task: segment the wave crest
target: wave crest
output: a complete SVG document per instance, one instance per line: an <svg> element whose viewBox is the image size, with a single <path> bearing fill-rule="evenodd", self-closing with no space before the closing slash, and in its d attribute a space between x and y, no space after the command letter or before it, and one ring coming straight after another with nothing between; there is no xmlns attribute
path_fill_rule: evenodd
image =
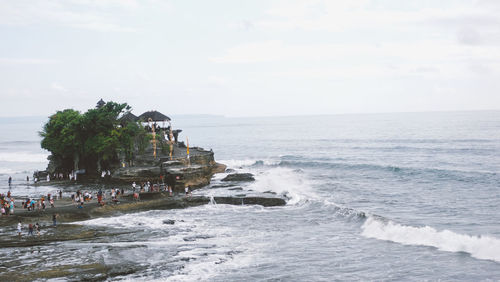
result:
<svg viewBox="0 0 500 282"><path fill-rule="evenodd" d="M429 226L419 227L407 226L389 221L385 222L373 217L368 217L362 227L362 235L366 237L395 242L407 245L417 245L434 247L442 251L453 252L465 252L476 258L500 262L500 239L490 236L472 236L464 234L460 234L447 230L439 231Z"/></svg>

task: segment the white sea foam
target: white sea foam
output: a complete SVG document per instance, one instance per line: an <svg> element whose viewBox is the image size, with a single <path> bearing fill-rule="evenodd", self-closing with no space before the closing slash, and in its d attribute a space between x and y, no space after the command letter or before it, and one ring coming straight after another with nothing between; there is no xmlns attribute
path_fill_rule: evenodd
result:
<svg viewBox="0 0 500 282"><path fill-rule="evenodd" d="M264 242L263 234L250 230L243 234L229 225L211 221L210 219L227 216L234 219L234 214L246 214L255 207L220 205L212 206L195 207L183 210L151 211L106 218L101 218L74 223L78 224L122 228L139 228L156 230L161 229L175 229L175 232L170 232L163 238L150 241L120 242L114 242L108 245L119 246L128 246L145 245L156 250L166 246L177 246L179 252L169 260L178 261L187 258L194 258L185 261L182 267L172 273L168 270L163 277L157 280L152 277L136 278L131 279L124 277L125 281L189 281L209 279L227 270L246 266L254 261L255 251L253 240ZM174 225L163 224L162 221L167 218L176 220ZM193 240L184 240L188 237L196 238Z"/></svg>
<svg viewBox="0 0 500 282"><path fill-rule="evenodd" d="M12 152L0 152L0 161L11 162L16 162L37 163L42 163L47 162L48 153L38 153L18 152L14 152L10 151Z"/></svg>
<svg viewBox="0 0 500 282"><path fill-rule="evenodd" d="M490 236L473 236L455 233L448 230L439 231L429 226L421 227L415 227L398 224L391 221L384 222L370 216L363 225L362 235L366 237L395 242L407 245L418 245L435 247L442 251L455 252L467 252L473 257L480 259L494 260L500 263L500 239Z"/></svg>
<svg viewBox="0 0 500 282"><path fill-rule="evenodd" d="M288 168L276 167L255 175L256 181L248 186L249 189L261 192L271 191L280 194L284 195L290 198L287 204L294 205L306 199L316 199L318 198L313 190L311 185L307 180L303 174L299 174Z"/></svg>
<svg viewBox="0 0 500 282"><path fill-rule="evenodd" d="M217 161L221 163L227 165L228 168L234 169L238 169L244 167L248 167L259 163L262 162L262 164L270 166L279 164L279 160L267 159L262 160L260 159L236 159L238 160L232 159L228 159L230 160L219 160Z"/></svg>

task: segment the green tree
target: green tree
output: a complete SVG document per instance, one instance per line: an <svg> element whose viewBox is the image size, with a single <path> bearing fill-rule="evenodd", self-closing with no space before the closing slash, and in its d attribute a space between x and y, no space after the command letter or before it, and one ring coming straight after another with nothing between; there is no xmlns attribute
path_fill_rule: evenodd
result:
<svg viewBox="0 0 500 282"><path fill-rule="evenodd" d="M82 115L77 111L70 109L65 109L67 110L59 111L50 117L48 122L44 125L43 130L39 133L42 138L41 147L51 152L53 160L64 164L69 162L73 162L73 169L78 171L79 160L83 150L83 145L81 137L81 127Z"/></svg>
<svg viewBox="0 0 500 282"><path fill-rule="evenodd" d="M71 109L60 111L50 117L40 133L42 138L41 147L51 152L51 156L49 156L51 172L58 171L69 172L72 168L76 171L79 167L83 167L89 172L99 172L108 168L119 161L119 154L123 155L126 161L132 163L135 157L136 152L142 153L149 144L152 136L147 133L140 123L131 121L121 124L118 118L124 111L130 110L130 106L125 103L121 104L113 102L109 102L101 107L89 110L83 114Z"/></svg>
<svg viewBox="0 0 500 282"><path fill-rule="evenodd" d="M108 163L117 159L117 154L120 147L120 133L118 117L123 111L130 108L126 103L120 104L113 102L108 102L103 107L88 110L83 116L83 133L85 141L84 144L84 152L86 164L89 168L95 168L98 172L103 170L102 162L106 162Z"/></svg>

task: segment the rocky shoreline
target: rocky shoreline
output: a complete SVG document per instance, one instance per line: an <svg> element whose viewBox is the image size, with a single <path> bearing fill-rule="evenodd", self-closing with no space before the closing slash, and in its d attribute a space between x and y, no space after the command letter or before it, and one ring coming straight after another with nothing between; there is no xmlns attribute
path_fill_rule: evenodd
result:
<svg viewBox="0 0 500 282"><path fill-rule="evenodd" d="M86 202L81 209L69 199L57 200L55 208L48 208L41 210L32 211L17 209L14 215L4 216L0 219L0 226L9 228L12 236L0 236L0 247L10 247L29 246L53 242L96 237L96 233L75 232L76 225L70 223L101 217L108 217L122 214L153 210L178 209L203 205L212 203L238 205L261 205L266 207L279 206L284 206L286 203L285 199L278 197L210 197L199 196L187 197L183 195L178 195L170 196L165 192L146 192L140 194L140 200L134 200L131 194L120 197L117 202L109 202L102 207L94 200ZM47 230L41 238L35 238L38 236L27 237L27 224L34 224L37 222L41 223L43 229ZM23 235L19 238L15 229L17 222L23 223ZM57 214L57 227L52 227L52 218L53 214Z"/></svg>
<svg viewBox="0 0 500 282"><path fill-rule="evenodd" d="M109 201L101 207L95 199L85 203L81 209L68 196L68 190L79 189L80 185L88 186L92 183L97 186L103 186L103 183L77 181L77 188L74 181L53 181L37 183L38 186L49 185L61 188L66 194L62 199L56 200L54 208L48 207L44 210L30 211L17 207L14 214L0 217L0 226L3 236L0 236L0 248L26 248L35 250L47 245L71 241L94 241L107 242L118 236L134 236L134 231L80 224L77 222L98 218L118 216L129 213L160 210L177 209L207 205L227 204L232 205L260 205L266 207L286 206L286 198L274 194L265 193L251 196L241 195L208 197L195 195L188 197L182 192L174 192L172 196L167 192L145 192L139 193L139 200L135 200L130 190L130 183L126 184L127 188L125 194L118 197L118 202ZM90 262L84 265L64 264L41 270L31 270L27 269L20 273L14 272L16 267L7 261L0 264L0 281L28 281L38 279L52 279L62 278L72 280L86 280L99 281L130 274L139 271L137 264L111 264ZM253 180L247 175L238 175L234 173L225 182L224 187L234 187L239 183ZM28 226L30 224L39 223L41 227L39 237L35 229L34 235L28 235ZM178 224L174 219L164 219L163 224L174 225ZM114 186L119 187L125 187L125 184L113 183L104 183L106 187ZM22 234L18 237L16 228L19 221L22 225ZM53 214L57 214L57 224L53 227L52 218ZM217 189L217 185L205 187L209 189L213 188Z"/></svg>

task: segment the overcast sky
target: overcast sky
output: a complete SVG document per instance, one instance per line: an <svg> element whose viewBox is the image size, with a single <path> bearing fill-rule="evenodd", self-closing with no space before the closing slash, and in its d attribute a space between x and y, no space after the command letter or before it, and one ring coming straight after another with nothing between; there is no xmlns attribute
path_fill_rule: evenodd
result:
<svg viewBox="0 0 500 282"><path fill-rule="evenodd" d="M102 97L105 101L128 102L137 114L155 108L168 115L185 114L216 114L230 116L251 116L461 110L500 109L500 1L439 1L431 0L399 1L318 1L314 0L294 1L239 1L81 0L0 0L0 116L48 115L63 108L89 109Z"/></svg>

